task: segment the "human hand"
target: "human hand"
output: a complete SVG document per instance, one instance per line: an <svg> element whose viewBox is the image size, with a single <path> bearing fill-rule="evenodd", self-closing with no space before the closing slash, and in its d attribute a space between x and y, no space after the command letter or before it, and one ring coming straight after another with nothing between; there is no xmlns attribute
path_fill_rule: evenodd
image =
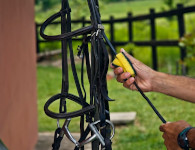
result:
<svg viewBox="0 0 195 150"><path fill-rule="evenodd" d="M143 91L145 92L152 91L152 81L153 77L156 72L152 69L136 59L130 55L123 49L119 50L124 53L129 59L131 61L134 68L136 72L136 76L135 77L131 77L131 74L128 72L123 72L123 71L122 67L119 67L115 68L111 63L111 68L114 69L114 72L117 77L117 81L123 83L123 86L129 89L133 90L137 90L137 89L133 83L134 83L134 80L142 90Z"/></svg>
<svg viewBox="0 0 195 150"><path fill-rule="evenodd" d="M180 132L184 130L185 128L191 126L185 121L182 120L180 121L170 123L162 124L159 129L160 129L161 132L163 132L164 143L167 148L167 150L182 150L178 144L177 139L178 136Z"/></svg>

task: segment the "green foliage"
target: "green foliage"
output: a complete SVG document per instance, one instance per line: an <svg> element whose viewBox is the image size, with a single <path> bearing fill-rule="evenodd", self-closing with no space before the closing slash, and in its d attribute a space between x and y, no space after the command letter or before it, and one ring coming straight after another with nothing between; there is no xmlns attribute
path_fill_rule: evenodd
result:
<svg viewBox="0 0 195 150"><path fill-rule="evenodd" d="M136 45L133 43L129 42L129 43L123 46L123 47L128 53L133 55L133 51L136 49Z"/></svg>
<svg viewBox="0 0 195 150"><path fill-rule="evenodd" d="M76 19L80 18L79 19L84 16L89 16L89 12L88 5L86 0L71 0L69 1L71 8L72 11L71 12L72 18Z"/></svg>
<svg viewBox="0 0 195 150"><path fill-rule="evenodd" d="M104 0L109 3L117 2L121 2L121 0ZM134 0L122 0L123 2L128 1L136 1ZM138 1L143 1L141 0L135 0Z"/></svg>
<svg viewBox="0 0 195 150"><path fill-rule="evenodd" d="M172 0L163 0L164 6L163 8L162 6L162 10L166 10L168 7L168 11L169 10L176 8L176 4L179 3L185 5L186 5L190 4L191 0L176 0L178 1Z"/></svg>
<svg viewBox="0 0 195 150"><path fill-rule="evenodd" d="M61 1L51 0L39 0L41 1L37 1L35 6L36 14L36 21L41 22L41 23L47 19L50 16L59 11L60 11L61 7ZM71 15L73 19L77 19L87 15L89 16L89 12L88 8L87 1L79 0L73 0L69 1L70 6L72 11L71 10ZM101 2L100 3L101 5Z"/></svg>
<svg viewBox="0 0 195 150"><path fill-rule="evenodd" d="M185 49L186 49L186 52L187 56L186 54L185 61L184 59L186 65L191 68L191 67L195 66L195 33L193 32L190 34L186 34L181 38L180 38L179 42L179 46Z"/></svg>
<svg viewBox="0 0 195 150"><path fill-rule="evenodd" d="M188 3L192 0L176 0L178 1L172 0L163 0L164 5L162 7L162 11L166 11L174 9L176 9L176 5L179 3L184 5L184 6L188 4L190 4ZM174 17L173 16L169 16L168 18L167 16L168 21L173 21Z"/></svg>
<svg viewBox="0 0 195 150"><path fill-rule="evenodd" d="M35 4L38 5L40 5L43 11L49 10L50 9L55 5L59 4L60 2L61 1L51 0L35 0Z"/></svg>
<svg viewBox="0 0 195 150"><path fill-rule="evenodd" d="M174 8L174 1L172 0L163 0L164 3L170 10Z"/></svg>
<svg viewBox="0 0 195 150"><path fill-rule="evenodd" d="M186 34L181 38L180 38L179 42L179 46L183 48L186 48L187 52L187 57L190 58L194 58L195 56L195 33L194 32L190 34Z"/></svg>
<svg viewBox="0 0 195 150"><path fill-rule="evenodd" d="M191 0L180 0L179 2L185 5L190 3L191 2L193 1Z"/></svg>

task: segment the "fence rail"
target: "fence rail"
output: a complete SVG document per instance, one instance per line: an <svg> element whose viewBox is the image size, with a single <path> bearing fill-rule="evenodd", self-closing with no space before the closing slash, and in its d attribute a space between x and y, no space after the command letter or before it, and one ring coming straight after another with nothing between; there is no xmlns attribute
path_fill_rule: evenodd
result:
<svg viewBox="0 0 195 150"><path fill-rule="evenodd" d="M158 59L156 50L158 46L178 46L178 40L157 40L156 37L156 25L155 21L157 18L161 18L175 16L177 17L178 27L178 35L179 35L178 39L182 37L185 33L185 25L184 14L188 13L195 12L195 6L191 6L187 7L184 8L182 4L178 4L176 9L164 12L162 12L156 13L154 9L150 9L150 13L145 15L133 16L132 13L128 13L127 17L118 19L115 19L112 15L109 20L102 20L103 25L104 24L109 24L110 28L110 39L111 43L115 46L121 46L126 44L130 42L135 44L137 46L150 46L152 50L153 69L158 70L158 63L157 65ZM137 41L133 40L133 23L137 21L143 21L145 20L149 20L150 22L150 41ZM116 41L114 37L114 32L115 30L114 25L117 23L128 23L128 41ZM82 24L83 27L87 24L91 23L90 20L86 20L84 17L78 20L72 20L73 25L74 24ZM39 54L39 44L45 42L52 42L50 41L46 41L38 39L38 35L39 33L37 29L42 25L40 24L36 24L37 42L37 51ZM186 51L184 48L180 48L180 59L183 61L186 55ZM54 22L51 24L60 24L60 22ZM76 40L82 40L81 38L79 39L73 39Z"/></svg>

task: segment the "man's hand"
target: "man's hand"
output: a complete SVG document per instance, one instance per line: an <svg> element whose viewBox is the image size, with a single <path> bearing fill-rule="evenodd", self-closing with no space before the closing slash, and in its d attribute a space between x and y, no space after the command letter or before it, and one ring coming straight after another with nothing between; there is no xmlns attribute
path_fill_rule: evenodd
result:
<svg viewBox="0 0 195 150"><path fill-rule="evenodd" d="M169 123L168 123L161 125L159 129L160 129L161 132L163 132L164 143L167 148L167 150L182 150L178 144L177 139L178 136L181 131L185 129L185 128L191 126L185 121L182 120L180 121Z"/></svg>
<svg viewBox="0 0 195 150"><path fill-rule="evenodd" d="M136 82L141 89L145 92L152 91L152 79L155 73L155 71L150 68L130 55L123 49L120 50L120 51L125 53L125 54L129 59L131 61L134 68L136 72L136 78L130 76L132 75L128 72L123 72L123 71L122 67L118 67L116 68L112 65L111 64L111 68L114 69L114 72L117 77L117 81L123 83L123 86L132 90L137 90L134 84L133 84L135 80Z"/></svg>

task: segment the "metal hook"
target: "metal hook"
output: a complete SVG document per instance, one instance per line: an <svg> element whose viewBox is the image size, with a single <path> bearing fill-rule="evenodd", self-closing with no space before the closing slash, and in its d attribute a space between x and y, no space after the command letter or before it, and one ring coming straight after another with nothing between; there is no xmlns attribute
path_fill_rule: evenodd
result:
<svg viewBox="0 0 195 150"><path fill-rule="evenodd" d="M71 134L68 128L69 124L71 120L71 118L70 118L66 119L66 120L64 124L64 126L62 130L64 130L64 133L70 141L72 141L77 147L81 147L88 143L92 142L97 139L98 139L103 147L105 147L105 144L104 139L100 133L99 132L96 126L96 124L100 123L100 120L97 121L89 124L89 127L93 133L93 135L85 140L79 143L79 142L75 140L75 139ZM113 132L110 138L111 139L113 138L115 133L115 129L113 123L111 121L107 120L105 121L110 125L111 125Z"/></svg>
<svg viewBox="0 0 195 150"><path fill-rule="evenodd" d="M94 32L91 36L92 37L98 33Z"/></svg>
<svg viewBox="0 0 195 150"><path fill-rule="evenodd" d="M79 141L78 143L71 134L68 128L69 124L71 120L71 118L67 118L69 119L66 119L64 126L64 133L68 139L74 143L78 148L80 144L79 145Z"/></svg>
<svg viewBox="0 0 195 150"><path fill-rule="evenodd" d="M103 147L105 147L105 144L104 139L97 129L96 124L100 123L100 120L97 121L89 124L89 126L91 130L94 134L92 136L85 140L80 143L80 147L81 147L86 144L90 142L92 142L97 139L98 139ZM113 138L115 133L115 129L113 123L111 121L107 120L105 121L110 125L111 125L113 132L110 138L111 139Z"/></svg>

